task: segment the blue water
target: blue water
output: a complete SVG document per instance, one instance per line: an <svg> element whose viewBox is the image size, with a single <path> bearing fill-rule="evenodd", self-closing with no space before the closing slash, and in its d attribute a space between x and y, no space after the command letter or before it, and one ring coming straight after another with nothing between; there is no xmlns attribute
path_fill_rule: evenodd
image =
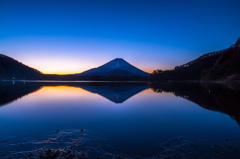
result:
<svg viewBox="0 0 240 159"><path fill-rule="evenodd" d="M204 86L193 84L185 86L182 84L176 86L171 84L165 84L154 86L142 83L135 84L117 83L106 84L96 83L91 84L87 83L41 82L1 82L0 93L1 97L0 102L0 142L2 158L11 156L17 158L27 158L29 154L38 157L38 150L42 148L51 149L57 149L61 150L71 145L73 150L78 151L82 151L90 158L94 158L98 157L107 158L117 157L122 158L126 157L133 158L179 158L183 157L194 158L236 158L240 157L240 112L238 94L239 96L239 90L223 86ZM219 97L226 95L224 99ZM77 143L83 145L77 147ZM49 140L49 138L54 138L54 140Z"/></svg>

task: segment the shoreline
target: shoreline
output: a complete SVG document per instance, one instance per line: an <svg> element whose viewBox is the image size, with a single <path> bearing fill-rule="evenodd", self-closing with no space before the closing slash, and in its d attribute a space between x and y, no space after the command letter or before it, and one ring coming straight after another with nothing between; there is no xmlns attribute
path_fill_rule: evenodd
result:
<svg viewBox="0 0 240 159"><path fill-rule="evenodd" d="M219 80L215 81L211 81L195 80L176 81L169 80L167 81L132 81L134 80L126 81L120 81L122 80L116 81L112 81L102 80L104 81L98 80L100 81L96 80L0 80L0 81L21 82L61 82L65 83L69 82L84 83L147 83L151 84L166 83L220 83L222 84L227 83L240 83L240 81L221 81Z"/></svg>

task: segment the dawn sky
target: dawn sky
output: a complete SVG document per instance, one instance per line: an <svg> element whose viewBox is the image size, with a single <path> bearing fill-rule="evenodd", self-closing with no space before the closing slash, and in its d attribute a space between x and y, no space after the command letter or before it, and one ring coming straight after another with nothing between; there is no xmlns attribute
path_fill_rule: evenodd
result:
<svg viewBox="0 0 240 159"><path fill-rule="evenodd" d="M240 35L240 21L239 17L240 13L240 0L212 1L186 1L172 0L168 1L154 0L84 0L67 0L63 1L59 0L0 0L0 53L4 54L45 73L56 73L60 74L71 73L79 73L83 71L103 64L115 58L122 58L141 69L150 73L155 69L170 69L177 65L183 64L200 56L205 53L216 51L226 48L235 43Z"/></svg>

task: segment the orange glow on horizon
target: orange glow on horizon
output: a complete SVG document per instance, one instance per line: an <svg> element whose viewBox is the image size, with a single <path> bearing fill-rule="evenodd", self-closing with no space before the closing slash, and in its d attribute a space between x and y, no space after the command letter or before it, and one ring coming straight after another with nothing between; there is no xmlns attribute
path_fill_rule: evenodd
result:
<svg viewBox="0 0 240 159"><path fill-rule="evenodd" d="M38 67L32 67L35 68L40 71L44 74L49 74L60 75L64 75L79 74L90 69L95 68L100 66L94 66L92 67L88 67L90 68L83 67L86 69L71 68L67 70L68 69L55 68L57 69L51 68L52 69L48 68L45 68L45 67L41 69L36 68ZM141 67L136 67L138 68L145 72L152 74L151 73L155 70L160 70L158 69L165 70L172 69L170 68L154 68L156 69L149 68L145 69L141 69ZM62 70L59 70L60 69Z"/></svg>
<svg viewBox="0 0 240 159"><path fill-rule="evenodd" d="M77 72L70 71L68 72L42 72L43 74L50 75L67 75L78 74L83 72L85 71Z"/></svg>
<svg viewBox="0 0 240 159"><path fill-rule="evenodd" d="M78 74L93 68L96 68L108 62L109 62L109 60L103 61L105 62L97 61L89 61L81 59L82 60L64 59L61 58L57 59L43 59L40 57L39 56L38 60L26 59L21 60L25 62L22 63L28 64L27 65L40 71L44 74L66 75L74 74ZM148 73L152 73L155 70L160 69L165 70L169 68L164 67L160 67L154 66L156 67L151 66L134 63L129 62L131 63L130 64Z"/></svg>
<svg viewBox="0 0 240 159"><path fill-rule="evenodd" d="M40 71L44 74L45 74L49 75L51 74L58 75L68 75L75 74L79 74L85 71L88 71L86 70L82 71L76 72L71 71L67 72L46 72ZM152 70L143 70L144 72L151 73L154 71Z"/></svg>
<svg viewBox="0 0 240 159"><path fill-rule="evenodd" d="M50 71L46 69L48 68L46 68L42 71L39 69L38 70L42 72L44 74L48 74L61 75L68 75L75 74L79 74L85 71L90 70L90 69L100 67L98 66L95 66L87 68L85 70L81 69L82 70L78 69L79 70L75 71L77 69L72 70L74 69L70 69L68 70L64 69L64 71ZM141 67L136 67L138 68L145 72L150 73L151 73L155 70L159 69L166 70L166 69L159 68L153 69L150 68L146 69L141 69Z"/></svg>

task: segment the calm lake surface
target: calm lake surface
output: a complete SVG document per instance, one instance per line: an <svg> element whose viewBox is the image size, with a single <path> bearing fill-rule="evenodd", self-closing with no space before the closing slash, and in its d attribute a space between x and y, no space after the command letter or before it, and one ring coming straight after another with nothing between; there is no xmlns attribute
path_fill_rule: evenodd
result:
<svg viewBox="0 0 240 159"><path fill-rule="evenodd" d="M90 158L182 158L240 158L240 90L238 85L204 84L192 84L188 83L172 84L160 84L150 85L143 83L112 83L105 82L101 83L91 82L65 82L1 81L0 86L0 158L40 158L49 155L74 157L78 156Z"/></svg>

